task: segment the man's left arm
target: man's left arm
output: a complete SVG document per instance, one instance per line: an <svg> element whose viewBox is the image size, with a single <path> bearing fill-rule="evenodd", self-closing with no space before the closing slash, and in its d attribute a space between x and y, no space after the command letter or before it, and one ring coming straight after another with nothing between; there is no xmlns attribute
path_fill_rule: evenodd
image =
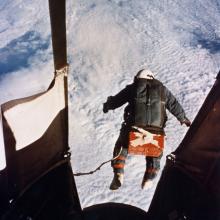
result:
<svg viewBox="0 0 220 220"><path fill-rule="evenodd" d="M165 90L165 94L166 100L165 104L167 109L180 121L181 125L184 124L188 127L192 124L191 123L189 119L186 116L185 112L183 108L173 94L165 87L164 86Z"/></svg>

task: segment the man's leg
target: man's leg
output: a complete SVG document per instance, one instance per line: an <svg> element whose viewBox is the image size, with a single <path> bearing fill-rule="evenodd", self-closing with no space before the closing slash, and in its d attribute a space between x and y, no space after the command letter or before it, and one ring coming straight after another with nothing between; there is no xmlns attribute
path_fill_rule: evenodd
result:
<svg viewBox="0 0 220 220"><path fill-rule="evenodd" d="M146 157L146 172L149 179L154 179L157 175L158 172L160 168L160 162L161 156L159 157Z"/></svg>
<svg viewBox="0 0 220 220"><path fill-rule="evenodd" d="M157 175L160 169L160 162L162 155L161 153L161 156L157 157L146 157L146 169L143 179L142 184L142 188L145 189L150 188L152 186L153 182L153 180Z"/></svg>
<svg viewBox="0 0 220 220"><path fill-rule="evenodd" d="M119 188L123 183L124 174L124 170L125 162L128 152L127 148L121 148L123 147L117 148L115 146L114 155L112 156L116 157L116 159L112 161L113 173L114 171L114 177L110 186L110 188L111 190L115 190Z"/></svg>
<svg viewBox="0 0 220 220"><path fill-rule="evenodd" d="M111 164L113 169L114 175L114 177L110 186L111 191L112 190L116 190L117 189L123 184L124 172L125 161L127 157L128 153L128 148L127 150L128 144L128 140L129 128L125 126L127 125L124 123L123 123L121 128L119 136L116 142L113 154L113 157L116 157L112 162Z"/></svg>
<svg viewBox="0 0 220 220"><path fill-rule="evenodd" d="M112 161L112 165L114 173L122 173L123 175L124 171L125 161L127 157L128 151L126 148L120 147L120 148L114 151L114 155L112 156L116 157L116 159Z"/></svg>

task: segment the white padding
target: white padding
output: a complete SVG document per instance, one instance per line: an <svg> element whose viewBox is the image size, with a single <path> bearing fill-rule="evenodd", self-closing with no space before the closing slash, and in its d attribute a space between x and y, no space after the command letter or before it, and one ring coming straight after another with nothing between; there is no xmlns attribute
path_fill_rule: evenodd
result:
<svg viewBox="0 0 220 220"><path fill-rule="evenodd" d="M31 101L17 105L4 113L4 115L13 133L16 140L16 150L19 150L34 142L40 138L46 131L54 119L61 110L65 108L64 85L64 73L60 74L56 77L55 84L52 89L51 89L42 95Z"/></svg>
<svg viewBox="0 0 220 220"><path fill-rule="evenodd" d="M0 113L0 171L4 169L6 166L5 150L4 148L3 133L2 126L2 122L1 111Z"/></svg>

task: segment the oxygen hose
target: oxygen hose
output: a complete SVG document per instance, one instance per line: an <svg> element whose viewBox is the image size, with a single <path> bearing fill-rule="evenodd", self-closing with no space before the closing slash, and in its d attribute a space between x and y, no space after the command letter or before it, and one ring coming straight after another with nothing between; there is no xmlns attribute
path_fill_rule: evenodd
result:
<svg viewBox="0 0 220 220"><path fill-rule="evenodd" d="M78 176L89 175L94 173L99 170L100 170L101 167L106 164L118 158L120 155L122 151L122 147L121 145L119 153L114 157L109 160L106 161L100 164L95 170L88 172L84 172L80 173L82 172L77 173L73 173L74 176Z"/></svg>

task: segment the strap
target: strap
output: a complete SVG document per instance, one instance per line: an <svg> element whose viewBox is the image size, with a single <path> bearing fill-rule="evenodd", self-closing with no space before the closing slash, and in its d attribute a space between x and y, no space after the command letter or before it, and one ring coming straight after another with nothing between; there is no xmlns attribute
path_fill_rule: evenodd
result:
<svg viewBox="0 0 220 220"><path fill-rule="evenodd" d="M164 101L164 104L166 100L165 95L165 90L162 84L161 86L161 102L163 103Z"/></svg>
<svg viewBox="0 0 220 220"><path fill-rule="evenodd" d="M49 7L51 23L52 43L53 47L54 63L55 70L58 70L67 65L67 52L66 31L66 1L64 0L49 0Z"/></svg>

